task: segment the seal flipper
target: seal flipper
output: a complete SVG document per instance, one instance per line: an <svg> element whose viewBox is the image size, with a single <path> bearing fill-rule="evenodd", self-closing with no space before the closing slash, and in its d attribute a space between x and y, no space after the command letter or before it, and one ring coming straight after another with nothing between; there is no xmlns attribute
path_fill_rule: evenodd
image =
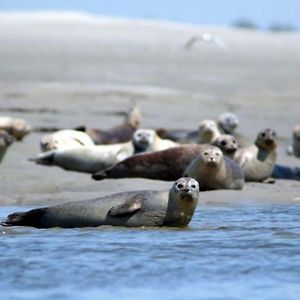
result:
<svg viewBox="0 0 300 300"><path fill-rule="evenodd" d="M142 204L140 200L136 199L133 199L125 203L117 206L113 206L108 212L108 216L113 217L120 217L125 215L132 214L140 210L142 206Z"/></svg>
<svg viewBox="0 0 300 300"><path fill-rule="evenodd" d="M0 223L3 226L30 226L39 228L40 226L40 222L42 217L46 211L46 208L41 208L39 209L34 209L27 212L18 212L10 214L5 221Z"/></svg>
<svg viewBox="0 0 300 300"><path fill-rule="evenodd" d="M53 163L55 152L57 150L53 150L38 154L36 157L29 158L29 161L33 161L38 164L47 165L53 165Z"/></svg>

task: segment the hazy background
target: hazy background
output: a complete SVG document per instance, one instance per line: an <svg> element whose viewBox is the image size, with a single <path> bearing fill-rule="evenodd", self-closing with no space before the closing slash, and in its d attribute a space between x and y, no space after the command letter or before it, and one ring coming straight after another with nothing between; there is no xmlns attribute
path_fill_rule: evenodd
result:
<svg viewBox="0 0 300 300"><path fill-rule="evenodd" d="M267 0L263 1L259 0L227 0L223 1L213 0L163 0L154 0L150 1L146 0L93 0L85 1L75 0L71 1L51 0L7 0L5 1L0 1L0 10L27 10L31 11L46 10L71 10L82 11L97 14L119 16L133 18L139 18L162 19L192 23L201 24L206 24L229 25L241 20L246 20L263 29L267 29L271 26L287 26L300 29L300 20L299 16L300 8L300 1L296 0Z"/></svg>

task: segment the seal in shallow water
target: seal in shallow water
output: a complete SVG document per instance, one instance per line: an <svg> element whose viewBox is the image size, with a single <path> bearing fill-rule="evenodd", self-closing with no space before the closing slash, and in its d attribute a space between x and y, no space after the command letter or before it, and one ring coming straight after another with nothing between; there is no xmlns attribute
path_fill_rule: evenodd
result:
<svg viewBox="0 0 300 300"><path fill-rule="evenodd" d="M12 136L5 131L0 130L0 162L1 162L9 146L13 143L14 139Z"/></svg>
<svg viewBox="0 0 300 300"><path fill-rule="evenodd" d="M198 202L199 188L197 181L191 178L180 178L175 182L170 190L164 191L133 191L114 194L91 200L72 202L50 207L35 209L25 212L18 212L9 215L5 221L1 223L4 226L30 226L40 228L62 227L63 228L86 227L96 227L102 225L125 226L129 227L150 226L167 226L182 227L188 225L193 215Z"/></svg>
<svg viewBox="0 0 300 300"><path fill-rule="evenodd" d="M212 146L206 146L200 153L189 165L184 172L184 176L192 177L198 181L201 190L231 189L238 190L243 189L244 180L244 176L243 172L241 168L237 163L230 159L224 156L222 152L218 147Z"/></svg>

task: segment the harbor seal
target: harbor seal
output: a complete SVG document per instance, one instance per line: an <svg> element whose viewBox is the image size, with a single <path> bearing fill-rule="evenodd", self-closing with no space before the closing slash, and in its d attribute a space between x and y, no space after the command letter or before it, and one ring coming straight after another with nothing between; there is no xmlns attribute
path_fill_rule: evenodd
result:
<svg viewBox="0 0 300 300"><path fill-rule="evenodd" d="M167 139L163 139L159 137L155 131L156 130L148 129L138 129L134 132L132 140L135 147L135 151L136 153L143 152L158 151L167 149L178 146L179 144L173 141Z"/></svg>
<svg viewBox="0 0 300 300"><path fill-rule="evenodd" d="M189 178L180 178L175 182L170 190L162 191L132 191L114 194L90 200L71 202L51 207L34 209L26 212L17 212L9 215L1 225L6 226L29 226L39 228L43 228L60 227L64 228L87 227L95 227L105 225L133 227L148 226L164 226L183 227L188 225L193 215L197 205L199 193L199 186L196 180Z"/></svg>
<svg viewBox="0 0 300 300"><path fill-rule="evenodd" d="M232 159L234 159L235 154L236 156L236 151L238 150L239 146L239 144L235 137L231 136L233 135L226 134L222 134L211 144L218 147L219 148L220 148L224 155Z"/></svg>
<svg viewBox="0 0 300 300"><path fill-rule="evenodd" d="M206 119L201 122L199 126L198 137L198 142L199 144L208 143L213 143L221 134L219 130L216 122L212 120Z"/></svg>
<svg viewBox="0 0 300 300"><path fill-rule="evenodd" d="M7 131L0 130L0 164L9 146L13 143L14 139L11 135L6 132Z"/></svg>
<svg viewBox="0 0 300 300"><path fill-rule="evenodd" d="M210 190L225 189L242 190L244 183L244 176L243 172L241 168L237 163L230 159L224 156L222 152L218 147L212 146L206 146L200 153L189 165L184 172L184 176L192 177L198 181L201 190Z"/></svg>
<svg viewBox="0 0 300 300"><path fill-rule="evenodd" d="M277 154L277 135L275 131L271 129L264 129L259 132L256 139L255 144L249 146L245 148L240 148L235 155L234 160L243 168L245 175L245 181L254 181L261 182L269 178L271 175L276 162Z"/></svg>
<svg viewBox="0 0 300 300"><path fill-rule="evenodd" d="M177 178L181 177L184 171L191 161L199 155L201 150L208 145L196 145L185 145L168 149L165 150L139 154L126 159L105 170L96 173L92 175L92 178L96 180L101 180L111 178L132 178L136 177L170 181L176 180Z"/></svg>
<svg viewBox="0 0 300 300"><path fill-rule="evenodd" d="M300 157L300 124L299 124L295 126L293 132L293 141L292 150L293 154L297 157Z"/></svg>
<svg viewBox="0 0 300 300"><path fill-rule="evenodd" d="M136 105L129 113L127 118L123 124L112 128L108 130L94 129L87 130L87 134L91 137L95 144L99 145L102 144L109 144L120 143L130 141L135 131L139 127L141 120L141 113L138 107Z"/></svg>
<svg viewBox="0 0 300 300"><path fill-rule="evenodd" d="M108 145L103 145L85 146L72 148L58 149L40 153L36 156L28 159L38 164L51 166L53 165L58 166L66 170L73 171L88 173L93 173L105 169L126 158L134 154L134 147L131 141L125 143L114 144Z"/></svg>
<svg viewBox="0 0 300 300"><path fill-rule="evenodd" d="M198 130L177 129L171 129L159 128L155 130L157 134L160 138L165 139L171 140L182 144L185 143L196 143L198 139Z"/></svg>
<svg viewBox="0 0 300 300"><path fill-rule="evenodd" d="M54 133L43 136L40 142L40 147L42 152L59 149L63 150L64 149L68 149L77 147L88 146L93 146L95 145L93 141L90 137L90 136L83 132L75 130L67 129L65 130L61 130L54 132Z"/></svg>
<svg viewBox="0 0 300 300"><path fill-rule="evenodd" d="M4 130L5 131L15 138L17 141L21 141L26 135L30 133L31 129L31 127L25 120L16 118L6 117L0 117L0 130Z"/></svg>
<svg viewBox="0 0 300 300"><path fill-rule="evenodd" d="M226 134L233 134L235 130L238 126L239 125L239 121L237 115L231 112L223 112L218 118L217 123L221 131Z"/></svg>

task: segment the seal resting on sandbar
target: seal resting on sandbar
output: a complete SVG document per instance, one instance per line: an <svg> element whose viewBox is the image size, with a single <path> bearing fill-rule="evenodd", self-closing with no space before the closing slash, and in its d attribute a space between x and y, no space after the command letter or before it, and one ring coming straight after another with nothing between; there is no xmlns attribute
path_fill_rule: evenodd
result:
<svg viewBox="0 0 300 300"><path fill-rule="evenodd" d="M4 130L5 131L14 137L17 141L21 141L31 130L31 127L25 120L16 118L6 117L0 117L0 130Z"/></svg>
<svg viewBox="0 0 300 300"><path fill-rule="evenodd" d="M0 162L2 161L5 154L9 146L13 143L14 139L11 135L6 132L7 131L0 130Z"/></svg>
<svg viewBox="0 0 300 300"><path fill-rule="evenodd" d="M198 133L198 142L199 144L206 143L213 143L221 134L221 133L218 128L217 123L213 120L207 119L205 120L204 120L200 123Z"/></svg>
<svg viewBox="0 0 300 300"><path fill-rule="evenodd" d="M5 221L0 224L4 226L29 226L39 228L43 228L60 227L64 228L87 227L95 227L105 225L133 227L148 226L164 226L183 227L188 225L193 215L197 205L199 193L199 186L196 180L187 177L179 179L175 182L170 190L162 191L149 190L139 191L132 191L114 194L90 200L71 202L51 207L34 209L26 212L17 212L9 215Z"/></svg>
<svg viewBox="0 0 300 300"><path fill-rule="evenodd" d="M237 115L231 112L225 112L218 116L218 118L217 123L221 131L226 134L233 134L233 133L238 126L239 125L239 121Z"/></svg>
<svg viewBox="0 0 300 300"><path fill-rule="evenodd" d="M185 145L168 149L165 150L139 154L128 158L103 171L98 172L92 175L92 178L96 180L101 180L111 178L130 178L137 177L161 180L172 181L182 176L183 172L193 159L199 155L201 150L208 145L194 145Z"/></svg>
<svg viewBox="0 0 300 300"><path fill-rule="evenodd" d="M300 124L299 124L295 126L293 132L293 142L291 152L292 155L293 153L296 157L300 157Z"/></svg>
<svg viewBox="0 0 300 300"><path fill-rule="evenodd" d="M254 144L244 148L240 148L235 155L234 159L243 169L245 176L245 181L255 181L260 182L264 181L269 178L272 174L273 169L275 165L277 156L277 135L275 131L267 128L268 129L261 130L258 134Z"/></svg>
<svg viewBox="0 0 300 300"><path fill-rule="evenodd" d="M130 141L135 131L139 127L141 120L141 114L139 109L136 105L129 113L127 118L123 124L112 128L107 130L93 129L87 130L87 134L91 137L95 144L99 145L102 144L109 144L120 143Z"/></svg>
<svg viewBox="0 0 300 300"><path fill-rule="evenodd" d="M95 145L93 141L90 137L89 135L84 132L79 131L70 129L65 129L67 130L61 130L54 132L54 133L43 136L40 142L40 147L42 152L59 149L63 150L64 149L68 149L77 147L88 146L93 146Z"/></svg>
<svg viewBox="0 0 300 300"><path fill-rule="evenodd" d="M244 176L243 172L241 168L237 163L230 159L224 156L222 152L218 147L212 146L208 146L202 150L198 156L189 165L184 172L184 176L192 177L198 181L201 190L210 190L225 189L242 190L244 183Z"/></svg>

